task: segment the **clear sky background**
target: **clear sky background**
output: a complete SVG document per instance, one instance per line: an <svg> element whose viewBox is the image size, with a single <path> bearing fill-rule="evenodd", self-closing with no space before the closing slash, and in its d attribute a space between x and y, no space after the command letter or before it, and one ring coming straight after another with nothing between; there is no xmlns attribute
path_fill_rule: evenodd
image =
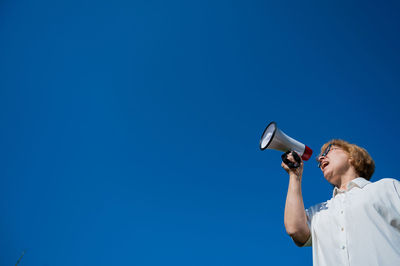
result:
<svg viewBox="0 0 400 266"><path fill-rule="evenodd" d="M322 144L333 138L341 138L366 148L375 160L377 169L372 179L398 178L399 135L400 33L399 1L231 1L223 0L205 1L161 0L115 1L70 0L66 1L19 1L3 0L0 4L0 215L0 265L14 265L22 252L27 250L20 266L81 265L137 265L144 266L167 265L229 265L311 265L312 259L311 248L298 248L285 233L283 217L288 178L280 164L280 151L259 151L259 139L266 125L273 120L286 133L310 146L317 155ZM332 190L317 167L313 156L305 165L303 181L305 207L330 199Z"/></svg>

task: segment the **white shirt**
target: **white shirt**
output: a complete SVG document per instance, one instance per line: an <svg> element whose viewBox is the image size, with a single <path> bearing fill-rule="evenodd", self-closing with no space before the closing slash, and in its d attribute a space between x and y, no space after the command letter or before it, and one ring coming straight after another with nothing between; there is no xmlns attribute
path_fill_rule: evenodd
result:
<svg viewBox="0 0 400 266"><path fill-rule="evenodd" d="M400 181L393 179L383 179L372 183L363 178L357 178L349 182L346 192L335 187L332 198L326 202L318 204L306 210L307 218L311 236L304 246L312 245L313 255L313 265L318 266L335 266L339 265L354 266L391 266L400 265Z"/></svg>

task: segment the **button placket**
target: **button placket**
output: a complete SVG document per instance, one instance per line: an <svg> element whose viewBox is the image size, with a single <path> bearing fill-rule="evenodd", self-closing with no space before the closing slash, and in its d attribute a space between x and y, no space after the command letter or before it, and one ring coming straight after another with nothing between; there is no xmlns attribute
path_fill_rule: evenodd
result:
<svg viewBox="0 0 400 266"><path fill-rule="evenodd" d="M337 202L338 203L336 211L337 218L338 223L336 228L339 240L337 244L339 249L340 249L342 254L341 256L342 264L344 265L348 265L347 246L346 235L344 231L345 223L345 219L344 212L346 193L340 193L342 194L338 195L336 203Z"/></svg>
<svg viewBox="0 0 400 266"><path fill-rule="evenodd" d="M345 265L349 265L348 245L347 232L344 230L346 226L345 212L346 210L345 206L348 199L348 193L344 193L343 198L341 202L342 206L341 205L340 218L341 221L340 226L340 231L342 239L342 244L341 248L344 253L345 261Z"/></svg>

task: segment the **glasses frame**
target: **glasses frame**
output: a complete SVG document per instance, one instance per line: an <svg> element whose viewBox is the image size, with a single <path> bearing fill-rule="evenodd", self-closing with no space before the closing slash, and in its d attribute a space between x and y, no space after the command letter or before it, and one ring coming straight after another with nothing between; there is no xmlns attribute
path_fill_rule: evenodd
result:
<svg viewBox="0 0 400 266"><path fill-rule="evenodd" d="M333 144L332 143L328 145L328 146L321 155L319 155L317 159L318 159L318 168L320 168L322 162L321 162L320 158L322 157L326 157L329 152L330 151Z"/></svg>

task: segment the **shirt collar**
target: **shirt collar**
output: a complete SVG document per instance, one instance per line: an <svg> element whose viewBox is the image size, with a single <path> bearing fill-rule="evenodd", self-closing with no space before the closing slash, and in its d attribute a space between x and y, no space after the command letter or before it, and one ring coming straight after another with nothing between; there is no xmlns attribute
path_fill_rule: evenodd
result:
<svg viewBox="0 0 400 266"><path fill-rule="evenodd" d="M333 192L333 196L334 198L337 194L346 192L351 190L352 188L357 187L361 188L361 189L368 184L371 183L371 182L361 177L359 177L350 181L347 185L347 187L345 191L341 190L336 187L335 186Z"/></svg>

